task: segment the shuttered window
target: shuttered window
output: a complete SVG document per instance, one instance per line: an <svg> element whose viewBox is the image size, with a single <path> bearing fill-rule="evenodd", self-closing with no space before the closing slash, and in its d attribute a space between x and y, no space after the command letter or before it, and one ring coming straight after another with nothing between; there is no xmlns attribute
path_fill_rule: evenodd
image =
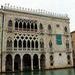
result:
<svg viewBox="0 0 75 75"><path fill-rule="evenodd" d="M57 34L56 37L56 43L57 45L61 45L62 43L62 38L61 34Z"/></svg>

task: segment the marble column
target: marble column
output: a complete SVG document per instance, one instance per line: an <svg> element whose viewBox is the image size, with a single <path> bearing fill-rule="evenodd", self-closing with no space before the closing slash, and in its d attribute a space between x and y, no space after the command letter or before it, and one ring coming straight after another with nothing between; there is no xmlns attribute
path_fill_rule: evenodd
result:
<svg viewBox="0 0 75 75"><path fill-rule="evenodd" d="M33 56L31 59L31 70L33 70Z"/></svg>
<svg viewBox="0 0 75 75"><path fill-rule="evenodd" d="M22 56L21 59L21 71L23 71L23 67Z"/></svg>
<svg viewBox="0 0 75 75"><path fill-rule="evenodd" d="M40 69L40 57L39 59L39 71Z"/></svg>
<svg viewBox="0 0 75 75"><path fill-rule="evenodd" d="M12 70L14 73L14 55L12 58Z"/></svg>

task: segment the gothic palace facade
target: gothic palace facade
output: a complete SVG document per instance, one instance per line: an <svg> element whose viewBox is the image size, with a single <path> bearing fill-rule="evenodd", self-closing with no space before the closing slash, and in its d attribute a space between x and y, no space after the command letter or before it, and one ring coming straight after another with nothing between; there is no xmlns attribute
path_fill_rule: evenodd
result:
<svg viewBox="0 0 75 75"><path fill-rule="evenodd" d="M62 68L71 67L73 66L72 53L71 41L69 25L69 18L67 16L63 16L54 14L45 13L41 11L42 12L32 11L34 12L27 10L16 9L14 8L1 6L0 13L0 62L0 71L5 72L10 71L14 72L15 71L35 70L42 70L47 69Z"/></svg>

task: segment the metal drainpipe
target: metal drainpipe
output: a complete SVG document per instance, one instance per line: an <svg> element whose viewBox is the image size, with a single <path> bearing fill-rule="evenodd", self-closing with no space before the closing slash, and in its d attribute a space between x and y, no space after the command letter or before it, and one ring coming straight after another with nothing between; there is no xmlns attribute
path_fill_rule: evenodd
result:
<svg viewBox="0 0 75 75"><path fill-rule="evenodd" d="M1 74L2 72L2 55L3 57L2 52L3 48L2 50L3 46L3 33L4 21L4 13L2 12L2 29L1 40ZM2 11L3 9L3 6L1 6Z"/></svg>

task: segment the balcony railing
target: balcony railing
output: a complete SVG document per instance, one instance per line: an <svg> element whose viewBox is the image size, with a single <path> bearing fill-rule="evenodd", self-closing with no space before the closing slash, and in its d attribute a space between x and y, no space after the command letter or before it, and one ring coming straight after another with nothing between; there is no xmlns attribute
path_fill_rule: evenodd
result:
<svg viewBox="0 0 75 75"><path fill-rule="evenodd" d="M39 30L37 29L30 29L24 28L26 29L22 28L15 28L15 31L20 31L31 32L37 32Z"/></svg>
<svg viewBox="0 0 75 75"><path fill-rule="evenodd" d="M12 27L8 27L8 32L12 32Z"/></svg>
<svg viewBox="0 0 75 75"><path fill-rule="evenodd" d="M36 48L14 48L14 50L18 50L21 51L19 50L27 51L31 51L29 50L34 51L32 50L38 51L40 49Z"/></svg>
<svg viewBox="0 0 75 75"><path fill-rule="evenodd" d="M9 51L13 50L12 49L12 47L7 47L6 49Z"/></svg>
<svg viewBox="0 0 75 75"><path fill-rule="evenodd" d="M14 46L14 50L17 50L16 46L15 48Z"/></svg>
<svg viewBox="0 0 75 75"><path fill-rule="evenodd" d="M21 48L13 47L15 48L9 47L5 48L8 50L6 51L34 51L45 52L45 49L43 48L39 48L41 49L37 48Z"/></svg>

